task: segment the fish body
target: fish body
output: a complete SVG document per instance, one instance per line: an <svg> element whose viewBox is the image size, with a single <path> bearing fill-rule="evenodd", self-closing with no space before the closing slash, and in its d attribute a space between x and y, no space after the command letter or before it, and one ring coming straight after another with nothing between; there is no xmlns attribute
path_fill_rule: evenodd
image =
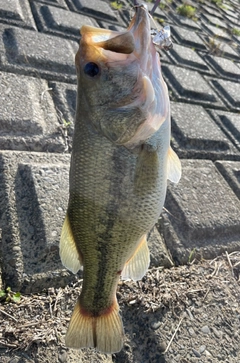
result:
<svg viewBox="0 0 240 363"><path fill-rule="evenodd" d="M83 265L83 284L80 296L74 309L66 337L66 345L72 348L93 347L105 353L112 353L120 350L123 343L123 328L116 296L116 289L120 277L137 280L142 278L149 266L149 252L146 240L147 234L157 221L164 203L168 178L176 183L179 179L181 172L180 160L170 147L170 104L166 85L163 80L158 55L151 41L149 16L144 6L139 6L127 32L116 32L85 26L81 27L81 37L79 49L75 59L78 78L77 107L70 172L70 191L68 208L62 231L60 242L60 254L62 263L75 274Z"/></svg>

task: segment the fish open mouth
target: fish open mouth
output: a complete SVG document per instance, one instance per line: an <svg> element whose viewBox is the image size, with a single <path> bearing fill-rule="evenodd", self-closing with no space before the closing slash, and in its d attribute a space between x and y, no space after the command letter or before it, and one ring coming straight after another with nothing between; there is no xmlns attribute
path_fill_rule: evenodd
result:
<svg viewBox="0 0 240 363"><path fill-rule="evenodd" d="M84 60L84 64L93 64L92 58L103 63L107 68L122 67L123 76L128 77L125 71L127 67L134 63L138 70L138 74L135 80L131 85L127 86L128 92L118 92L123 94L122 98L116 98L113 94L108 103L109 114L109 121L106 117L99 118L97 128L107 137L113 142L131 149L139 145L152 136L160 127L166 118L169 110L169 102L167 88L162 78L161 73L159 57L152 40L150 21L150 16L145 5L137 5L135 8L135 14L131 21L127 31L123 32L114 31L86 26L81 27L81 40L80 45L81 51L79 51L76 57L76 68ZM102 105L93 100L92 109ZM114 122L110 121L114 112L116 116ZM106 105L107 103L104 99L101 104ZM136 109L136 118L132 116ZM94 70L90 69L91 75ZM118 116L122 114L123 118Z"/></svg>
<svg viewBox="0 0 240 363"><path fill-rule="evenodd" d="M134 53L141 62L141 68L145 71L147 71L147 65L146 58L148 57L143 57L143 54L153 45L151 36L150 17L148 11L145 5L136 5L135 8L135 14L126 32L114 31L87 26L84 25L81 29L81 35L83 40L86 45L91 45L102 49L111 52L118 53L117 59L122 60L119 58L119 54L129 54ZM103 50L102 55L106 54Z"/></svg>

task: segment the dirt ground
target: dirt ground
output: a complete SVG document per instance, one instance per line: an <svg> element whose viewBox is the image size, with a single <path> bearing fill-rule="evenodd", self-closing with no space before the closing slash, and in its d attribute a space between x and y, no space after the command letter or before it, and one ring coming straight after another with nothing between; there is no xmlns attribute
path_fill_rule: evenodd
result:
<svg viewBox="0 0 240 363"><path fill-rule="evenodd" d="M125 340L124 347L120 353L111 355L103 355L91 349L84 349L79 352L67 349L64 344L64 337L75 301L81 289L81 279L76 285L57 289L52 288L40 294L34 295L21 295L20 302L15 303L2 298L0 305L0 363L25 363L29 362L40 363L90 362L139 363L157 362L161 363L220 362L231 363L240 361L240 346L239 342L240 326L240 252L225 254L211 261L204 260L197 263L184 266L174 267L170 269L154 268L150 269L142 281L135 283L128 281L120 283L117 294L125 329ZM14 294L9 292L10 298Z"/></svg>

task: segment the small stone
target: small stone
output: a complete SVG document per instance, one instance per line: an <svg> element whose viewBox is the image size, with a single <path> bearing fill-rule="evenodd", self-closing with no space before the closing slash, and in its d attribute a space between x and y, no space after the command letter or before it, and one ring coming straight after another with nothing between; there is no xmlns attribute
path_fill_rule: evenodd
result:
<svg viewBox="0 0 240 363"><path fill-rule="evenodd" d="M217 338L221 338L222 337L222 333L219 329L218 331L214 326L212 329L214 334Z"/></svg>
<svg viewBox="0 0 240 363"><path fill-rule="evenodd" d="M201 354L206 350L206 346L205 345L201 345L199 349L199 353Z"/></svg>
<svg viewBox="0 0 240 363"><path fill-rule="evenodd" d="M62 351L64 352L60 353L58 359L59 357L59 362L62 363L66 363L67 361L67 352L66 351Z"/></svg>
<svg viewBox="0 0 240 363"><path fill-rule="evenodd" d="M163 352L166 350L167 346L166 342L164 341L160 341L159 346L160 351Z"/></svg>
<svg viewBox="0 0 240 363"><path fill-rule="evenodd" d="M188 309L186 309L187 312L190 318L190 320L194 320L194 318L190 310Z"/></svg>
<svg viewBox="0 0 240 363"><path fill-rule="evenodd" d="M207 326L203 326L201 330L204 334L209 334L210 332L210 330L208 326L206 325Z"/></svg>
<svg viewBox="0 0 240 363"><path fill-rule="evenodd" d="M154 322L151 324L151 328L154 330L156 330L160 327L161 323L162 322Z"/></svg>
<svg viewBox="0 0 240 363"><path fill-rule="evenodd" d="M209 357L213 356L212 355L208 350L205 350L205 355Z"/></svg>
<svg viewBox="0 0 240 363"><path fill-rule="evenodd" d="M193 349L192 350L193 352L196 357L200 358L201 356L201 355L197 350Z"/></svg>
<svg viewBox="0 0 240 363"><path fill-rule="evenodd" d="M194 329L190 327L189 330L188 330L190 335L193 336L195 335L195 333Z"/></svg>

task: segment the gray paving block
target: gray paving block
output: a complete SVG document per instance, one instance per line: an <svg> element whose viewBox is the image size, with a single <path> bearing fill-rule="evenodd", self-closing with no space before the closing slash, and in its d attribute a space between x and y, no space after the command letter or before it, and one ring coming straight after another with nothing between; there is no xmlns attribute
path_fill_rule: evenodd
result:
<svg viewBox="0 0 240 363"><path fill-rule="evenodd" d="M80 11L85 14L91 16L102 19L102 20L106 20L114 22L118 22L120 21L120 17L118 16L118 12L114 11L108 3L102 0L67 0L67 4L68 4L70 10L73 10Z"/></svg>
<svg viewBox="0 0 240 363"><path fill-rule="evenodd" d="M226 15L230 17L232 17L236 19L239 19L240 15L239 11L237 11L232 7L225 7L225 6L221 8L221 11ZM238 5L238 10L239 10L239 3Z"/></svg>
<svg viewBox="0 0 240 363"><path fill-rule="evenodd" d="M173 145L177 151L178 155L182 158L195 158L216 160L219 159L225 159L240 160L240 154L238 150L221 129L221 125L218 125L205 109L201 106L182 103L171 102L172 128L172 139Z"/></svg>
<svg viewBox="0 0 240 363"><path fill-rule="evenodd" d="M171 256L165 245L164 241L159 232L156 226L150 231L150 232L148 236L148 244L150 252L150 267L158 267L162 266L168 268L172 267L174 264Z"/></svg>
<svg viewBox="0 0 240 363"><path fill-rule="evenodd" d="M209 56L205 56L205 58L204 58L209 65L211 65L214 70L221 76L223 76L227 78L231 78L235 80L235 81L239 81L240 79L240 63L236 63L229 59L228 59L221 57Z"/></svg>
<svg viewBox="0 0 240 363"><path fill-rule="evenodd" d="M208 44L210 51L211 54L215 54L221 57L228 58L229 58L232 60L239 60L239 55L236 47L232 48L229 44L222 41L219 41L215 38L207 37L203 38L205 39L206 44Z"/></svg>
<svg viewBox="0 0 240 363"><path fill-rule="evenodd" d="M35 19L37 20L38 28L42 31L47 33L51 33L57 35L78 40L80 37L80 28L84 25L88 25L96 27L98 26L97 22L92 18L88 16L67 10L58 8L53 6L42 5L35 2L32 7L34 12Z"/></svg>
<svg viewBox="0 0 240 363"><path fill-rule="evenodd" d="M0 22L10 25L10 24L20 26L25 28L36 29L36 27L31 11L29 4L27 0L14 0L8 1L4 0L0 0Z"/></svg>
<svg viewBox="0 0 240 363"><path fill-rule="evenodd" d="M192 257L210 259L214 258L225 251L231 252L240 250L240 201L211 161L201 160L182 160L183 173L179 184L175 185L171 184L168 189L165 206L170 211L173 216L166 213L163 214L163 221L161 226L165 242L175 261L180 264L188 263L191 253Z"/></svg>
<svg viewBox="0 0 240 363"><path fill-rule="evenodd" d="M174 91L174 95L177 100L181 100L192 103L196 103L204 105L211 105L211 107L224 107L217 95L202 76L198 72L190 70L185 68L168 65L162 65L162 70L170 89Z"/></svg>
<svg viewBox="0 0 240 363"><path fill-rule="evenodd" d="M161 10L159 6L155 9L154 14L154 18L159 18L165 20L163 21L168 21L169 24L169 17L167 16L168 12L165 13L163 10ZM154 2L146 2L147 7L149 12L151 11L154 5Z"/></svg>
<svg viewBox="0 0 240 363"><path fill-rule="evenodd" d="M231 81L219 79L211 79L213 80L209 80L209 81L216 91L221 98L228 107L233 109L240 110L240 87L239 83Z"/></svg>
<svg viewBox="0 0 240 363"><path fill-rule="evenodd" d="M71 151L72 145L72 140L74 125L76 106L77 87L78 86L64 83L53 82L49 82L49 86L52 90L51 92L55 106L58 116L58 118L62 125L64 134L67 141L68 146L68 150Z"/></svg>
<svg viewBox="0 0 240 363"><path fill-rule="evenodd" d="M32 5L33 2L38 2L43 3L49 5L54 5L54 6L63 8L67 9L67 6L65 0L31 0L30 4Z"/></svg>
<svg viewBox="0 0 240 363"><path fill-rule="evenodd" d="M76 278L64 269L60 261L58 245L63 221L67 206L68 196L68 177L70 161L70 155L53 154L0 151L1 196L0 201L2 238L3 278L7 285L14 289L23 291L27 293L41 290L54 286L63 286Z"/></svg>
<svg viewBox="0 0 240 363"><path fill-rule="evenodd" d="M218 169L224 177L238 198L240 199L240 162L228 161L218 161L214 163Z"/></svg>
<svg viewBox="0 0 240 363"><path fill-rule="evenodd" d="M175 43L173 47L168 53L169 57L178 64L182 66L188 67L194 70L198 70L208 74L212 73L211 69L197 53L193 49L180 45L176 44Z"/></svg>
<svg viewBox="0 0 240 363"><path fill-rule="evenodd" d="M232 16L226 15L225 17L227 22L230 23L229 26L239 26L239 19Z"/></svg>
<svg viewBox="0 0 240 363"><path fill-rule="evenodd" d="M193 31L189 31L189 29L187 29L180 27L176 26L172 26L171 29L173 35L176 40L180 43L184 45L192 47L198 49L202 50L206 50L207 49L204 43L197 33Z"/></svg>
<svg viewBox="0 0 240 363"><path fill-rule="evenodd" d="M178 14L173 12L169 12L170 17L172 18L177 25L179 25L187 27L196 31L197 30L201 30L201 27L197 21L193 21L193 20L183 16L179 15Z"/></svg>
<svg viewBox="0 0 240 363"><path fill-rule="evenodd" d="M201 19L210 24L216 27L222 28L226 30L228 29L228 25L225 23L223 18L216 17L214 14L213 16L206 14L202 13L201 15Z"/></svg>
<svg viewBox="0 0 240 363"><path fill-rule="evenodd" d="M239 113L228 112L222 111L216 111L210 110L211 114L213 118L214 118L216 122L221 128L228 137L236 147L240 150L240 118Z"/></svg>
<svg viewBox="0 0 240 363"><path fill-rule="evenodd" d="M78 44L77 42L33 31L17 28L0 26L0 32L1 36L0 41L0 52L1 56L0 61L0 69L12 72L17 72L38 77L42 77L50 79L65 80L72 83L76 82L76 74L74 62L75 54L78 48Z"/></svg>
<svg viewBox="0 0 240 363"><path fill-rule="evenodd" d="M203 9L205 13L206 13L215 17L219 17L222 18L222 16L219 12L217 8L215 6L214 8L204 4L201 4L201 9Z"/></svg>
<svg viewBox="0 0 240 363"><path fill-rule="evenodd" d="M117 24L116 22L116 24L110 23L106 21L103 21L98 19L98 24L100 28L107 29L115 31L126 31L126 26L125 28L124 23L122 26Z"/></svg>
<svg viewBox="0 0 240 363"><path fill-rule="evenodd" d="M41 79L0 72L0 100L0 149L7 149L58 152L63 152L66 147L64 139L62 135L52 99L49 93L49 87L47 82Z"/></svg>
<svg viewBox="0 0 240 363"><path fill-rule="evenodd" d="M215 38L219 40L220 39L224 41L230 42L231 40L231 36L224 30L218 27L203 23L202 26L210 35L215 37Z"/></svg>
<svg viewBox="0 0 240 363"><path fill-rule="evenodd" d="M238 35L233 35L233 40L239 44L240 44L240 36ZM234 27L234 28L240 32L240 27Z"/></svg>

